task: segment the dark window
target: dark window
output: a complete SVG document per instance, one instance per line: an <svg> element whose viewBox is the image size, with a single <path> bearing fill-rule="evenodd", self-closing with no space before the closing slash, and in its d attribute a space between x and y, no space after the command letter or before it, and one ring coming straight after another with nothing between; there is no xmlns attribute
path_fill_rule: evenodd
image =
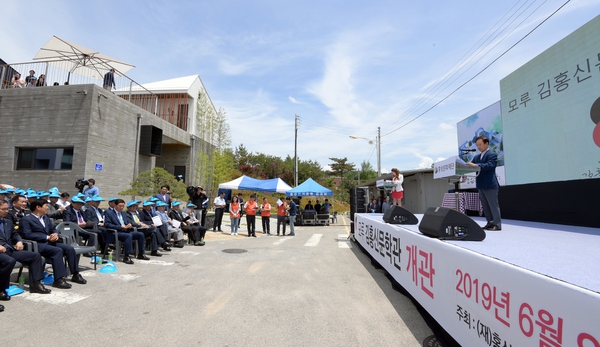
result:
<svg viewBox="0 0 600 347"><path fill-rule="evenodd" d="M17 148L17 170L72 170L73 151L73 147L69 148Z"/></svg>

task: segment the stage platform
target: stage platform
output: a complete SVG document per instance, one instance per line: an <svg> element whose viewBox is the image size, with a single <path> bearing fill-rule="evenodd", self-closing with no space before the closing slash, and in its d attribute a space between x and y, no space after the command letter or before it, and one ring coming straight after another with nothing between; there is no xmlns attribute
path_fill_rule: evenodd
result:
<svg viewBox="0 0 600 347"><path fill-rule="evenodd" d="M418 225L392 225L383 222L383 214L355 214L355 239L401 285L424 307L453 338L463 346L565 346L600 347L600 229L519 221L503 220L502 231L487 231L486 240L478 242L440 240L426 236L419 232ZM481 225L485 225L485 218L467 216ZM424 215L416 215L420 222Z"/></svg>

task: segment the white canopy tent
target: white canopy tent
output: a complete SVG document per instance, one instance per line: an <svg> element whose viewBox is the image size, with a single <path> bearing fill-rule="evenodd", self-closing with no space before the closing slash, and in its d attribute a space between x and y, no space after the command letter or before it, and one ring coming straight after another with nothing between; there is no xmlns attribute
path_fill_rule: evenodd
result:
<svg viewBox="0 0 600 347"><path fill-rule="evenodd" d="M123 75L135 66L118 60L90 49L54 36L40 49L40 50L33 59L39 61L47 62L60 68L68 71L69 75L79 68L89 68L85 75L98 80L103 80L104 76L110 69L115 68L115 74Z"/></svg>

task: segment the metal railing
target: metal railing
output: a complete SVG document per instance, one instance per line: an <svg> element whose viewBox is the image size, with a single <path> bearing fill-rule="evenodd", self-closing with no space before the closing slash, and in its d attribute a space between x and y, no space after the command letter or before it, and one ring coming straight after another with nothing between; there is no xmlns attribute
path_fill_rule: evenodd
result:
<svg viewBox="0 0 600 347"><path fill-rule="evenodd" d="M80 84L95 84L103 88L103 80L97 71L89 67L81 66L70 72L73 64L68 61L45 61L43 62L34 62L10 64L0 64L0 89L20 88L20 84L15 83L15 76L20 73L20 80L24 81L29 80L30 71L34 71L35 83L26 83L26 87L45 87ZM160 105L163 98L147 89L127 76L116 71L114 75L115 85L113 92L123 99L131 102L142 109L155 115L182 129L187 131L189 117L188 114L180 114L179 110L166 112L162 111ZM189 110L186 106L185 111Z"/></svg>

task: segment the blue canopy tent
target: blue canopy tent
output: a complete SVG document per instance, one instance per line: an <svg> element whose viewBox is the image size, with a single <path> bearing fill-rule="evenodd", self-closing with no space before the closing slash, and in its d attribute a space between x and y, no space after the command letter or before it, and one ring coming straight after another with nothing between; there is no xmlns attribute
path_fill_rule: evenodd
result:
<svg viewBox="0 0 600 347"><path fill-rule="evenodd" d="M269 192L285 193L289 190L293 188L279 178L264 180L255 179L250 177L242 176L232 181L219 184L219 189L242 190L260 191Z"/></svg>
<svg viewBox="0 0 600 347"><path fill-rule="evenodd" d="M322 186L315 181L311 177L304 182L298 186L287 191L286 192L286 196L333 196L333 192L330 190Z"/></svg>

